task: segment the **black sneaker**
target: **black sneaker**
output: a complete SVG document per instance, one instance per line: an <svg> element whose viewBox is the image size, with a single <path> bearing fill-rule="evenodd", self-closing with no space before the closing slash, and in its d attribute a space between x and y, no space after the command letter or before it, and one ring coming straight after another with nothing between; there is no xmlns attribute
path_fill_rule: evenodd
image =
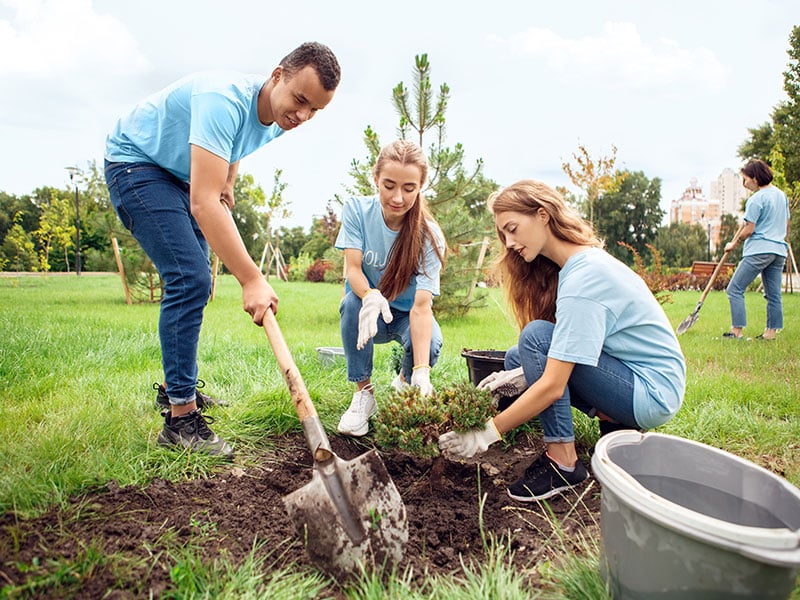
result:
<svg viewBox="0 0 800 600"><path fill-rule="evenodd" d="M523 476L507 488L509 496L514 499L523 502L547 499L579 484L587 479L589 475L581 460L577 460L574 471L568 472L561 469L556 462L549 458L546 454L543 454L527 468Z"/></svg>
<svg viewBox="0 0 800 600"><path fill-rule="evenodd" d="M616 431L625 430L629 430L642 431L638 427L632 426L627 425L607 420L599 420L600 437Z"/></svg>
<svg viewBox="0 0 800 600"><path fill-rule="evenodd" d="M168 411L165 415L165 424L157 439L160 446L186 448L196 451L204 452L227 459L233 459L234 451L225 441L220 438L208 427L208 423L213 423L213 418L205 416L198 410L194 410L187 414L173 419Z"/></svg>
<svg viewBox="0 0 800 600"><path fill-rule="evenodd" d="M196 401L198 409L202 410L206 408L210 408L216 406L229 406L229 402L211 397L196 389ZM163 385L158 383L153 383L153 389L157 391L156 406L159 410L170 409L169 398ZM201 388L205 386L205 382L198 379L197 388Z"/></svg>

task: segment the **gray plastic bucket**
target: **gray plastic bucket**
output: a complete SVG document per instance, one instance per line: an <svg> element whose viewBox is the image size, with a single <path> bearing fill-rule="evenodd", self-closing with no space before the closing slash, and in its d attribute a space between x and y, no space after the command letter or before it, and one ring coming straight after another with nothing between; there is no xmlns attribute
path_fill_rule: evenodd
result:
<svg viewBox="0 0 800 600"><path fill-rule="evenodd" d="M598 440L591 462L593 473L601 485L601 527L603 547L602 569L615 599L645 599L718 600L736 598L787 599L795 586L800 565L800 490L776 475L733 454L696 442L665 434L617 431Z"/></svg>

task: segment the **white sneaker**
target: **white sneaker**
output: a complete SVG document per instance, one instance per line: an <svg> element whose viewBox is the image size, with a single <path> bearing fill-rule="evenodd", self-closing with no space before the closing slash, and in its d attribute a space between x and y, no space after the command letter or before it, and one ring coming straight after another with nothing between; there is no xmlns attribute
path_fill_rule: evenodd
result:
<svg viewBox="0 0 800 600"><path fill-rule="evenodd" d="M391 387L395 390L399 392L403 390L404 388L408 387L408 383L402 378L402 374L398 373L397 375L391 383Z"/></svg>
<svg viewBox="0 0 800 600"><path fill-rule="evenodd" d="M368 432L369 418L376 414L377 410L377 406L373 393L367 389L363 389L354 393L349 409L342 416L338 425L338 431L343 434L354 436L363 436Z"/></svg>

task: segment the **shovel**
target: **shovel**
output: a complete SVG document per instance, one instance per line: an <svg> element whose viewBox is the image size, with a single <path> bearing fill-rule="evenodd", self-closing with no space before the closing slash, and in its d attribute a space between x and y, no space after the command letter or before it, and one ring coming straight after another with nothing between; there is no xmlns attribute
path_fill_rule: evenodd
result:
<svg viewBox="0 0 800 600"><path fill-rule="evenodd" d="M677 328L676 331L679 335L684 333L699 319L699 312L707 295L712 287L714 282L720 271L730 251L725 251L722 256L719 262L712 273L699 301L696 306L693 312L680 323ZM738 240L738 232L733 241Z"/></svg>
<svg viewBox="0 0 800 600"><path fill-rule="evenodd" d="M317 413L272 311L268 309L262 323L286 382L313 458L313 473L310 483L283 497L284 505L305 545L310 558L315 565L341 580L365 565L389 567L402 560L408 531L406 510L399 493L376 450L372 450L352 460L341 460L332 450Z"/></svg>

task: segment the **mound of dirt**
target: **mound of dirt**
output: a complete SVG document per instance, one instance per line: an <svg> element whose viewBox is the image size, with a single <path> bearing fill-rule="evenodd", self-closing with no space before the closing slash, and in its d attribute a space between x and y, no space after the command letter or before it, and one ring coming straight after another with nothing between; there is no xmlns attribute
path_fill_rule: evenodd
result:
<svg viewBox="0 0 800 600"><path fill-rule="evenodd" d="M282 497L308 483L311 475L311 456L300 433L276 439L274 449L258 457L257 466L231 466L209 479L175 482L156 480L145 488L117 486L114 482L92 492L72 499L66 510L52 510L38 518L23 520L10 513L0 516L0 586L31 584L26 597L157 598L172 586L170 576L171 561L163 557L170 544L193 544L208 562L221 555L236 564L252 551L255 542L265 542L260 551L272 553L266 563L276 570L290 563L311 566L283 506ZM544 448L521 433L514 446L505 450L495 445L477 461L455 462L443 458L424 459L396 451L381 451L381 457L402 497L408 514L409 540L402 569L411 566L421 585L429 575L461 572L461 560L481 562L485 554L483 541L488 534L506 540L514 553L513 562L530 577L533 588L538 584L535 565L562 550L562 539L575 539L578 531L590 536L599 535L599 485L591 478L571 494L549 500L547 508L538 503L520 504L507 497L506 488ZM38 592L32 582L41 582L58 567L49 561L76 562L89 548L110 555L131 557L128 569L97 567L59 588L44 586ZM353 459L369 449L362 441L332 436L332 449L343 459ZM332 596L342 596L333 582L327 592ZM560 533L556 537L550 512L556 517Z"/></svg>

